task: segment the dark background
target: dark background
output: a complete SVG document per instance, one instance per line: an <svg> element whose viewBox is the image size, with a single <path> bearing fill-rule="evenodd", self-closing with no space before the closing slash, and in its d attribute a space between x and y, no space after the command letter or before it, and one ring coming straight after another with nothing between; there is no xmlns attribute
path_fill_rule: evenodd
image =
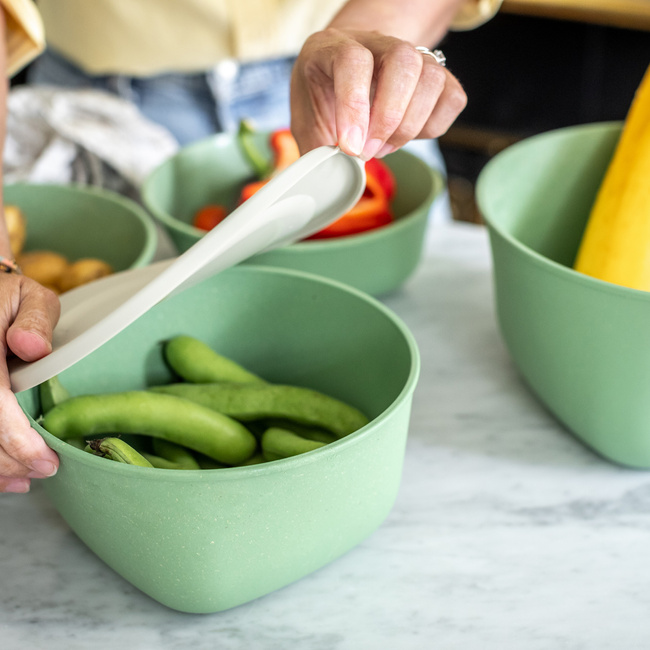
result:
<svg viewBox="0 0 650 650"><path fill-rule="evenodd" d="M636 89L650 61L650 32L548 18L500 14L476 30L449 33L440 45L446 56L448 68L458 77L468 94L468 105L450 131L439 140L447 163L454 219L481 222L473 201L473 185L480 170L491 156L518 139L548 130L583 123L624 119Z"/></svg>

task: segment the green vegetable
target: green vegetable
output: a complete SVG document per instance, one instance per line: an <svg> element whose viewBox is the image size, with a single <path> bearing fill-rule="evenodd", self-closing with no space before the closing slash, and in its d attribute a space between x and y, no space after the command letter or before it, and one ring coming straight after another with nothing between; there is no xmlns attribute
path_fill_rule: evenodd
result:
<svg viewBox="0 0 650 650"><path fill-rule="evenodd" d="M177 383L168 385L153 387L149 390L153 393L173 395L195 402L237 420L246 421L268 418L283 418L330 431L340 438L357 430L368 423L368 418L357 409L336 399L314 390L302 387L266 384L241 384L227 383L193 384Z"/></svg>
<svg viewBox="0 0 650 650"><path fill-rule="evenodd" d="M237 141L244 156L253 169L258 179L264 179L270 176L274 169L273 163L266 157L262 154L255 143L255 130L251 123L241 119L237 136Z"/></svg>
<svg viewBox="0 0 650 650"><path fill-rule="evenodd" d="M196 452L195 457L199 465L200 469L220 469L225 468L231 466L220 462L203 454L197 453Z"/></svg>
<svg viewBox="0 0 650 650"><path fill-rule="evenodd" d="M153 439L153 446L158 455L144 453L143 455L151 462L154 467L169 469L222 469L230 466L214 460L202 454L196 453L196 455L191 454L187 449L160 439ZM247 466L266 462L260 450L249 458L235 466Z"/></svg>
<svg viewBox="0 0 650 650"><path fill-rule="evenodd" d="M194 383L204 383L225 381L242 383L263 382L261 378L245 369L235 362L217 353L206 344L196 338L184 335L179 335L166 342L164 346L164 355L167 362L173 371L184 380Z"/></svg>
<svg viewBox="0 0 650 650"><path fill-rule="evenodd" d="M325 430L307 426L289 420L281 419L271 418L262 422L265 424L264 430L271 427L276 427L291 431L306 439L326 443L334 442L337 438L335 435Z"/></svg>
<svg viewBox="0 0 650 650"><path fill-rule="evenodd" d="M118 438L112 437L90 440L85 450L89 452L121 463L146 467L154 467L149 461L126 443Z"/></svg>
<svg viewBox="0 0 650 650"><path fill-rule="evenodd" d="M152 441L152 446L155 456L173 465L178 469L200 469L200 466L192 454L187 448L160 438L154 438Z"/></svg>
<svg viewBox="0 0 650 650"><path fill-rule="evenodd" d="M249 458L256 450L257 442L253 434L240 423L211 409L177 396L146 391L127 392L73 397L55 407L47 413L43 421L44 428L60 439L106 433L128 433L161 438L199 452L226 464L237 464Z"/></svg>
<svg viewBox="0 0 650 650"><path fill-rule="evenodd" d="M327 443L308 440L291 431L277 427L271 427L263 434L261 443L264 457L267 461L270 461L297 455L323 447Z"/></svg>
<svg viewBox="0 0 650 650"><path fill-rule="evenodd" d="M88 446L86 441L82 438L70 438L66 440L67 443L72 446L82 450L85 450L87 446Z"/></svg>
<svg viewBox="0 0 650 650"><path fill-rule="evenodd" d="M239 464L238 466L247 466L254 465L262 463L266 460L263 455L262 452L258 452L251 457L247 460Z"/></svg>
<svg viewBox="0 0 650 650"><path fill-rule="evenodd" d="M179 470L183 470L200 469L197 464L197 468L187 467L182 465L150 453L144 452L143 451L142 456L155 468L162 469Z"/></svg>
<svg viewBox="0 0 650 650"><path fill-rule="evenodd" d="M70 398L70 392L64 387L57 375L39 385L39 398L40 398L42 414L44 415L48 412L55 406Z"/></svg>

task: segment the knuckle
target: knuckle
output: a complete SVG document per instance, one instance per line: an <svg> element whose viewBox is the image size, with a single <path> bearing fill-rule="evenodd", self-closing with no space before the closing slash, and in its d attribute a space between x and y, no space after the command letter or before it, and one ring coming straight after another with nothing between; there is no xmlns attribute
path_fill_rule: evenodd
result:
<svg viewBox="0 0 650 650"><path fill-rule="evenodd" d="M397 64L407 70L414 70L421 71L423 64L423 58L420 52L416 50L408 43L396 39L386 50L386 56L393 58Z"/></svg>
<svg viewBox="0 0 650 650"><path fill-rule="evenodd" d="M321 50L333 42L338 40L339 36L336 30L331 28L327 28L322 30L314 32L307 37L304 42L302 47L302 51L308 53L315 50Z"/></svg>
<svg viewBox="0 0 650 650"><path fill-rule="evenodd" d="M445 134L458 116L464 109L467 104L467 96L460 86L445 94L440 105L436 107L432 115L428 121L423 132L424 136L430 138L436 138Z"/></svg>
<svg viewBox="0 0 650 650"><path fill-rule="evenodd" d="M449 128L450 123L439 121L441 120L430 120L423 132L423 133L427 138L431 138L433 139L438 138L446 133Z"/></svg>
<svg viewBox="0 0 650 650"><path fill-rule="evenodd" d="M304 63L301 69L301 75L304 80L309 86L320 85L325 85L326 77L321 66L315 61L309 60Z"/></svg>
<svg viewBox="0 0 650 650"><path fill-rule="evenodd" d="M17 478L24 477L31 471L28 467L12 457L5 452L3 453L0 449L0 477Z"/></svg>
<svg viewBox="0 0 650 650"><path fill-rule="evenodd" d="M450 103L453 110L458 114L464 110L467 105L468 99L466 93L460 88L451 94L450 99Z"/></svg>
<svg viewBox="0 0 650 650"><path fill-rule="evenodd" d="M26 321L31 321L41 329L45 326L49 327L52 314L57 318L60 312L60 304L59 299L56 293L50 289L34 281L30 280L26 285L24 289L25 294L29 293L31 308L21 315ZM33 308L34 304L39 305L38 309Z"/></svg>
<svg viewBox="0 0 650 650"><path fill-rule="evenodd" d="M435 119L430 121L426 128L427 137L432 138L437 138L445 134L453 123L453 118L448 119L444 117L439 116Z"/></svg>
<svg viewBox="0 0 650 650"><path fill-rule="evenodd" d="M342 32L338 29L334 27L327 27L315 33L308 40L313 40L318 43L324 42L329 43L336 42L340 41L345 38Z"/></svg>
<svg viewBox="0 0 650 650"><path fill-rule="evenodd" d="M369 99L366 95L358 93L353 93L342 99L341 104L347 113L352 115L354 120L354 118L358 119L363 116L367 115L369 104Z"/></svg>
<svg viewBox="0 0 650 650"><path fill-rule="evenodd" d="M399 70L399 76L406 81L408 85L414 86L420 79L424 65L421 54L414 49L411 45L401 41L396 41L388 47L381 58L380 65L383 68L391 67L393 69Z"/></svg>
<svg viewBox="0 0 650 650"><path fill-rule="evenodd" d="M37 283L36 291L46 300L50 303L58 302L58 296L53 290L38 283Z"/></svg>
<svg viewBox="0 0 650 650"><path fill-rule="evenodd" d="M60 303L58 295L55 292L48 288L43 287L42 298L46 306L47 310L50 314L56 314L57 318L60 313Z"/></svg>
<svg viewBox="0 0 650 650"><path fill-rule="evenodd" d="M421 129L412 121L404 121L394 132L392 136L389 138L388 142L392 145L399 148L418 136Z"/></svg>
<svg viewBox="0 0 650 650"><path fill-rule="evenodd" d="M43 443L38 433L30 427L26 417L18 405L14 395L10 390L0 390L0 412L3 416L0 426L0 462L14 462L29 465ZM0 467L0 474L4 473Z"/></svg>
<svg viewBox="0 0 650 650"><path fill-rule="evenodd" d="M371 129L369 132L368 139L387 141L392 137L395 132L396 128L390 126L390 123L382 120L375 119L375 121L371 123Z"/></svg>
<svg viewBox="0 0 650 650"><path fill-rule="evenodd" d="M372 69L374 63L373 53L359 43L352 41L348 41L333 50L334 69L347 71L362 68Z"/></svg>
<svg viewBox="0 0 650 650"><path fill-rule="evenodd" d="M444 88L447 81L447 74L442 66L435 64L425 65L423 71L423 78L426 84L435 88L438 89Z"/></svg>
<svg viewBox="0 0 650 650"><path fill-rule="evenodd" d="M27 278L13 274L3 274L0 274L0 285L2 290L0 292L0 312L3 321L11 318L17 309L21 288L21 283Z"/></svg>
<svg viewBox="0 0 650 650"><path fill-rule="evenodd" d="M374 132L379 136L384 136L385 138L393 134L397 130L399 129L404 117L404 112L399 110L392 110L388 109L379 114L373 115L374 125Z"/></svg>
<svg viewBox="0 0 650 650"><path fill-rule="evenodd" d="M21 461L28 458L30 454L31 447L25 437L17 433L11 433L3 434L2 441L2 445L6 454L7 452L11 457Z"/></svg>

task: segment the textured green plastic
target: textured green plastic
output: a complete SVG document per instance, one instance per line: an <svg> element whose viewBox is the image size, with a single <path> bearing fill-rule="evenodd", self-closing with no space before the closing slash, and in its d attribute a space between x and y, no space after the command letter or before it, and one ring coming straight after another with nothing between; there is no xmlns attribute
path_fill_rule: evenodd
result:
<svg viewBox="0 0 650 650"><path fill-rule="evenodd" d="M169 470L132 467L92 456L49 435L34 420L39 412L37 388L17 394L22 407L61 460L58 475L43 481L44 488L67 523L98 556L131 583L161 603L183 612L206 613L224 610L267 594L329 563L355 546L381 524L393 505L400 483L412 398L419 372L419 353L411 333L395 315L369 296L336 282L293 271L245 265L232 268L180 294L163 301L106 344L59 376L72 394L136 389L173 380L162 356L162 342L182 332L196 336L268 380L308 386L344 400L366 412L372 422L351 435L304 455L248 467L206 470Z"/></svg>
<svg viewBox="0 0 650 650"><path fill-rule="evenodd" d="M493 158L481 172L477 188L478 204L488 224L493 257L497 314L503 337L521 373L537 396L576 436L601 455L614 462L638 468L650 468L650 293L625 288L577 273L571 268L596 194L620 136L621 122L592 124L562 129L529 138L511 147Z"/></svg>
<svg viewBox="0 0 650 650"><path fill-rule="evenodd" d="M397 151L384 159L395 175L398 191L393 204L396 222L379 230L353 236L328 240L301 242L250 258L247 263L268 265L304 271L335 279L374 295L385 294L400 287L416 269L421 259L428 216L432 203L444 187L442 177L419 158L407 152ZM250 167L243 157L233 136L228 134L220 134L187 147L155 169L143 185L142 196L144 205L163 225L180 251L185 251L202 236L202 231L190 226L194 213L205 204L215 203L233 206L236 202L242 185L251 175ZM257 134L257 145L268 154L267 135Z"/></svg>
<svg viewBox="0 0 650 650"><path fill-rule="evenodd" d="M4 203L18 205L25 214L27 225L27 237L24 250L50 250L60 253L72 261L89 257L99 258L107 262L117 271L144 266L152 260L156 250L157 238L155 224L146 211L133 201L109 190L73 185L31 184L17 184L4 186Z"/></svg>

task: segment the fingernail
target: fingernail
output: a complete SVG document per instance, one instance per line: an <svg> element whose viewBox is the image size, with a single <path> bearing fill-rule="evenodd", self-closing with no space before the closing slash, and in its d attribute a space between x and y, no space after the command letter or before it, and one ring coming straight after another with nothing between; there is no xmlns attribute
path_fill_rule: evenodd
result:
<svg viewBox="0 0 650 650"><path fill-rule="evenodd" d="M383 146L383 141L380 139L372 139L367 141L362 153L361 158L366 161L374 157L377 153Z"/></svg>
<svg viewBox="0 0 650 650"><path fill-rule="evenodd" d="M36 472L42 476L45 477L53 476L57 472L57 468L52 462L45 460L36 460L31 464L31 468Z"/></svg>
<svg viewBox="0 0 650 650"><path fill-rule="evenodd" d="M22 479L14 479L4 486L4 491L8 493L25 493L29 492L30 486L29 481Z"/></svg>
<svg viewBox="0 0 650 650"><path fill-rule="evenodd" d="M355 155L359 155L361 153L363 144L363 134L361 128L357 126L353 126L347 133L345 137L346 144L349 151Z"/></svg>
<svg viewBox="0 0 650 650"><path fill-rule="evenodd" d="M386 144L375 154L374 158L382 158L394 152L397 148L390 144Z"/></svg>

